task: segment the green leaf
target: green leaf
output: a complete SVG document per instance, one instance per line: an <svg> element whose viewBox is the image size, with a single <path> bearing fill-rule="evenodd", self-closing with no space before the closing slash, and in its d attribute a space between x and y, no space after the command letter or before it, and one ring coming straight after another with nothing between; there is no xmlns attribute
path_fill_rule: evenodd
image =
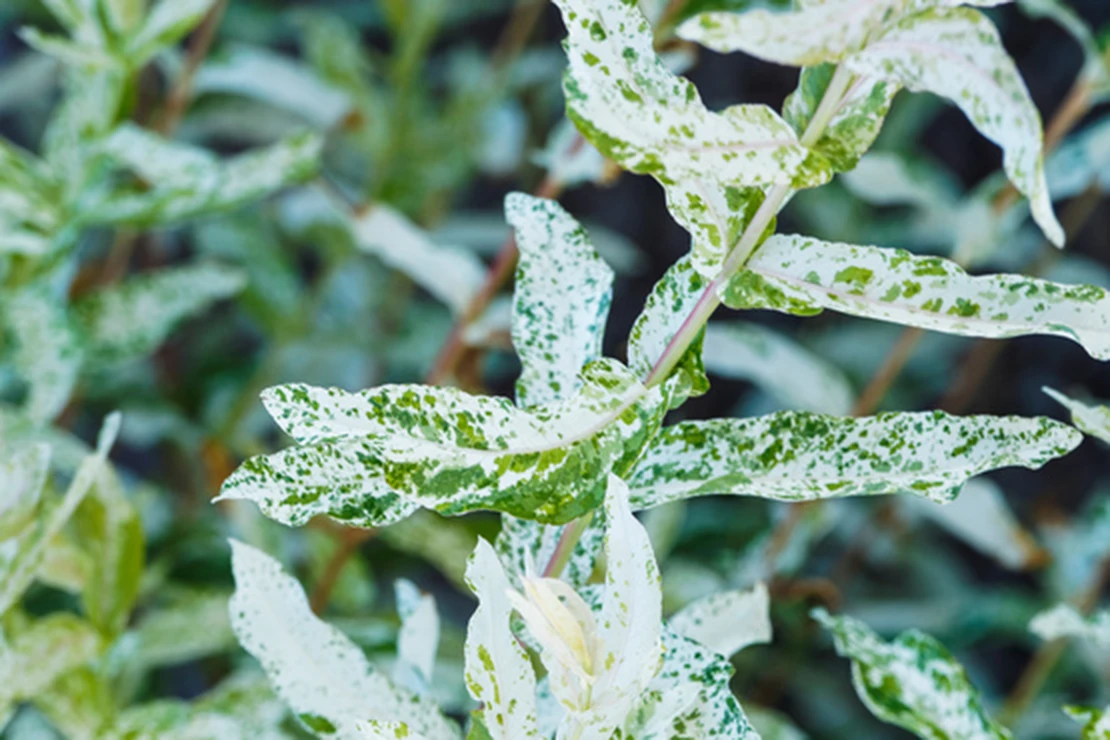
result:
<svg viewBox="0 0 1110 740"><path fill-rule="evenodd" d="M294 385L268 389L262 398L272 416L301 446L249 460L224 483L220 499L243 498L256 500L267 515L289 524L300 524L319 513L369 526L380 526L406 517L420 505L451 515L479 509L491 509L550 524L563 524L597 508L603 498L607 472L627 466L662 422L662 390L647 391L623 366L613 360L602 360L585 367L580 393L566 401L524 412L503 399L471 396L456 389L393 385L356 393Z"/></svg>
<svg viewBox="0 0 1110 740"><path fill-rule="evenodd" d="M1086 617L1071 605L1060 604L1036 615L1029 624L1029 630L1045 641L1049 641L1064 638L1074 638L1089 642L1101 648L1110 648L1110 611L1101 611Z"/></svg>
<svg viewBox="0 0 1110 740"><path fill-rule="evenodd" d="M156 272L129 278L120 283L105 287L83 296L74 306L74 313L82 329L90 359L105 363L145 357L156 349L181 322L199 314L216 302L235 295L245 286L244 275L237 270L212 263L201 263L187 266L165 268Z"/></svg>
<svg viewBox="0 0 1110 740"><path fill-rule="evenodd" d="M6 450L0 460L0 479L6 483L0 493L0 541L16 536L26 528L36 515L49 471L50 449L48 445L40 443L20 449Z"/></svg>
<svg viewBox="0 0 1110 740"><path fill-rule="evenodd" d="M596 253L585 231L557 202L512 192L505 200L506 218L516 232L516 242L520 253L514 293L512 329L513 342L523 367L517 386L517 403L522 409L568 399L581 388L579 377L583 367L601 356L606 321L612 296L613 272Z"/></svg>
<svg viewBox="0 0 1110 740"><path fill-rule="evenodd" d="M1021 466L1035 469L1075 448L1082 438L1066 425L1044 418L974 416L957 417L936 411L886 414L858 419L842 418L799 412L783 412L756 418L681 422L663 429L644 452L629 480L635 508L648 508L679 499L712 494L746 495L786 501L799 501L848 496L912 493L940 502L952 501L968 478L1000 467Z"/></svg>
<svg viewBox="0 0 1110 740"><path fill-rule="evenodd" d="M403 723L406 729L429 740L453 740L462 736L458 728L431 702L395 686L385 675L372 667L359 647L341 632L312 615L306 596L297 581L283 572L279 563L260 551L232 539L232 566L237 587L229 605L232 627L243 647L261 662L277 694L283 698L309 728L341 738L359 738L357 723L372 718L378 721Z"/></svg>
<svg viewBox="0 0 1110 740"><path fill-rule="evenodd" d="M96 658L104 647L102 638L91 624L72 614L58 613L33 621L26 629L19 631L7 645L0 644L0 714L4 713L5 705L32 699L50 687L56 680Z"/></svg>
<svg viewBox="0 0 1110 740"><path fill-rule="evenodd" d="M91 667L85 666L63 673L58 680L34 698L34 704L66 740L101 740L114 719L117 710L108 681Z"/></svg>
<svg viewBox="0 0 1110 740"><path fill-rule="evenodd" d="M1104 740L1110 733L1110 706L1100 709L1091 707L1067 706L1063 710L1068 716L1084 725L1081 736L1082 740Z"/></svg>
<svg viewBox="0 0 1110 740"><path fill-rule="evenodd" d="M668 628L677 634L703 645L722 657L729 658L749 645L770 643L772 636L769 595L765 585L759 582L754 588L745 591L737 590L717 592L689 604L669 619Z"/></svg>
<svg viewBox="0 0 1110 740"><path fill-rule="evenodd" d="M942 645L930 636L915 630L904 632L891 642L884 642L864 624L851 618L830 616L823 608L812 612L813 618L832 632L838 654L851 659L853 683L860 698L870 711L882 721L902 727L924 738L939 740L955 738L1008 740L1012 734L987 716L980 694L971 684L964 669Z"/></svg>
<svg viewBox="0 0 1110 740"><path fill-rule="evenodd" d="M735 276L722 290L723 303L734 308L760 308L806 316L820 313L823 309L963 336L1002 338L1034 334L1063 336L1079 343L1096 359L1110 359L1110 296L1102 287L1065 285L1026 276L1002 274L972 277L954 262L934 257L922 257L900 250L826 242L796 235L776 235L767 240L747 264L745 270Z"/></svg>
<svg viewBox="0 0 1110 740"><path fill-rule="evenodd" d="M24 405L25 414L36 423L45 423L54 419L65 407L75 384L82 359L80 339L72 324L61 297L41 285L27 288L19 292L4 306L7 326L16 341L15 367L30 387Z"/></svg>
<svg viewBox="0 0 1110 740"><path fill-rule="evenodd" d="M1043 391L1065 407L1070 413L1072 423L1082 432L1110 444L1110 406L1089 404L1073 399L1053 389L1045 387Z"/></svg>
<svg viewBox="0 0 1110 740"><path fill-rule="evenodd" d="M628 170L652 175L665 184L700 178L710 171L718 180L739 187L791 182L806 153L787 124L767 106L737 105L717 114L706 109L692 83L671 73L655 52L650 26L635 4L618 0L556 0L569 33L566 44L569 66L564 82L568 116L601 152Z"/></svg>

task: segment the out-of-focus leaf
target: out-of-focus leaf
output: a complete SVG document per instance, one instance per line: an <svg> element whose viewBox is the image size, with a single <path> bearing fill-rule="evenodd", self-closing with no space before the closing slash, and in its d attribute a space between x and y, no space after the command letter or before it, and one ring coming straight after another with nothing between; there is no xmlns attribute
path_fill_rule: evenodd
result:
<svg viewBox="0 0 1110 740"><path fill-rule="evenodd" d="M1104 192L1110 191L1110 118L1104 117L1066 138L1046 162L1046 178L1054 198L1060 199L1077 196L1095 185Z"/></svg>
<svg viewBox="0 0 1110 740"><path fill-rule="evenodd" d="M166 604L146 611L133 629L137 642L137 660L148 669L175 665L224 652L235 646L235 636L232 632L228 610L229 594L222 592L209 592L191 591L176 596Z"/></svg>
<svg viewBox="0 0 1110 740"><path fill-rule="evenodd" d="M1085 617L1072 606L1065 604L1058 605L1036 615L1030 623L1029 630L1045 641L1068 637L1090 642L1104 648L1110 649L1110 611L1104 611Z"/></svg>
<svg viewBox="0 0 1110 740"><path fill-rule="evenodd" d="M1110 444L1110 406L1089 404L1071 398L1053 389L1045 387L1043 391L1061 404L1070 412L1072 423L1084 433Z"/></svg>
<svg viewBox="0 0 1110 740"><path fill-rule="evenodd" d="M418 695L429 694L440 634L440 624L434 597L430 594L421 592L411 581L400 579L395 582L397 609L402 621L397 640L397 658L392 675L394 683Z"/></svg>
<svg viewBox="0 0 1110 740"><path fill-rule="evenodd" d="M772 634L769 597L765 584L759 583L752 589L745 591L723 591L712 594L688 605L669 619L668 627L677 634L701 644L718 654L727 658L751 645L771 642Z"/></svg>
<svg viewBox="0 0 1110 740"><path fill-rule="evenodd" d="M38 509L49 469L50 449L44 442L4 454L0 459L0 479L5 483L0 493L0 541L16 536L25 529L34 517Z"/></svg>
<svg viewBox="0 0 1110 740"><path fill-rule="evenodd" d="M1110 733L1110 706L1100 709L1091 707L1067 706L1063 710L1068 716L1084 725L1081 736L1082 740L1104 740Z"/></svg>
<svg viewBox="0 0 1110 740"><path fill-rule="evenodd" d="M47 689L34 698L34 704L42 712L67 740L101 740L113 721L117 710L108 683L92 667L81 667L64 673Z"/></svg>
<svg viewBox="0 0 1110 740"><path fill-rule="evenodd" d="M408 518L380 531L378 536L396 550L422 558L433 566L457 587L465 588L464 578L466 562L476 543L477 537L463 522L444 518L431 511L422 510L416 512Z"/></svg>
<svg viewBox="0 0 1110 740"><path fill-rule="evenodd" d="M215 4L216 0L158 0L147 12L142 24L128 41L127 60L130 66L137 69L160 50L170 47L183 37L198 24Z"/></svg>
<svg viewBox="0 0 1110 740"><path fill-rule="evenodd" d="M23 289L5 303L6 323L16 342L15 365L29 386L28 394L24 405L26 415L36 422L45 423L53 420L69 400L82 360L80 337L73 325L61 299L40 286Z"/></svg>
<svg viewBox="0 0 1110 740"><path fill-rule="evenodd" d="M6 645L0 644L0 716L8 704L34 698L61 677L96 658L104 647L102 638L91 624L71 614L60 613L47 616L33 622Z"/></svg>

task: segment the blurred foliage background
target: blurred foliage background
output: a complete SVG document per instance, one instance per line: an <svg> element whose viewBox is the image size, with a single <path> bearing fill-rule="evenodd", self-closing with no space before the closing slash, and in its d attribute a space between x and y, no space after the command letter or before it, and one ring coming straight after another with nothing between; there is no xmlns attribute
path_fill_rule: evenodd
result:
<svg viewBox="0 0 1110 740"><path fill-rule="evenodd" d="M77 533L57 544L55 569L30 592L22 609L30 615L68 608L74 583L97 577L106 553L131 564L112 573L119 600L109 712L159 698L193 699L251 671L227 624L226 600L231 588L226 537L235 535L280 556L312 593L312 604L378 658L389 661L397 626L391 583L405 577L435 594L446 620L437 693L453 712L468 707L461 681L462 629L473 605L460 577L476 535L496 533L497 518L481 514L449 521L426 511L383 531L351 530L324 519L294 530L267 521L248 503L209 504L239 460L286 445L257 400L261 388L286 381L355 388L425 379L510 395L518 367L509 342L507 302L512 262L500 203L512 189L556 196L584 223L618 276L606 351L617 356L653 282L689 248L689 237L667 214L659 187L648 178L619 173L584 145L562 115L562 26L554 7L537 0L376 0L260 2L221 0L190 35L137 68L119 119L229 158L308 130L324 137L320 171L286 179L256 196L183 212L183 218L139 218L82 227L65 253L66 299L75 304L108 286L184 264L220 265L203 282L241 275L241 283L191 307L145 349L86 363L50 434L74 444L92 439L105 413L123 411L123 434L112 455L123 501L97 533ZM961 659L995 706L1007 705L1024 737L1072 737L1077 727L1057 710L1061 702L1107 703L1108 655L1074 646L1048 656L1025 628L1031 615L1060 599L1099 599L1110 542L1110 468L1105 445L1089 440L1078 452L1038 473L1013 470L974 483L1007 508L939 514L918 500L844 500L814 509L732 498L708 498L649 512L670 610L720 587L770 578L777 639L739 655L734 688L747 708L786 712L809 737L902 736L873 719L852 695L847 668L805 616L815 603L846 610L887 634L914 626L934 633ZM853 175L797 196L781 217L780 231L966 257L976 267L1050 274L1057 280L1110 286L1110 120L1106 105L1076 97L1084 53L1065 29L1036 13L1034 2L991 10L1045 120L1060 147L1048 171L1071 242L1057 255L1027 226L998 227L987 212L997 194L1001 156L955 109L930 96L900 94L874 152ZM749 415L799 406L834 412L925 409L1064 417L1041 387L1110 399L1110 372L1068 342L1040 337L985 343L827 315L804 322L761 313L753 319L778 335L736 335L721 315L706 353L714 388L678 412L687 417ZM58 61L27 46L18 28L58 32L58 21L36 0L4 0L0 6L0 134L36 153L65 88ZM721 56L669 40L667 31L686 14L712 7L747 7L746 0L643 1L658 20L660 47L694 80L711 108L759 101L777 107L796 85L797 72L737 55ZM814 380L754 349L781 336L793 341L783 350L816 354L835 393L813 393ZM59 708L21 709L3 737L50 736ZM0 363L0 393L7 416L28 392L11 362L16 342L9 335ZM1096 32L1110 25L1110 2L1069 0L1070 7ZM152 185L140 173L127 184L146 198ZM14 257L1 274L10 282L20 266Z"/></svg>

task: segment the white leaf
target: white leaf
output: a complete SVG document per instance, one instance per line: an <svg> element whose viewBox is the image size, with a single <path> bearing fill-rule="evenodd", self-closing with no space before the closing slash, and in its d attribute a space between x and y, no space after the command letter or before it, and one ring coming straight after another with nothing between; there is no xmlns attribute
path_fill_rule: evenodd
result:
<svg viewBox="0 0 1110 740"><path fill-rule="evenodd" d="M1091 642L1103 648L1110 649L1110 611L1099 612L1089 617L1085 617L1071 605L1059 604L1054 607L1035 616L1029 625L1029 629L1040 638L1047 641L1070 637Z"/></svg>
<svg viewBox="0 0 1110 740"><path fill-rule="evenodd" d="M510 626L511 605L508 598L511 585L491 545L485 539L480 539L467 568L467 583L478 599L479 603L468 624L466 643L466 675L468 690L475 700L484 703L483 714L487 728L494 740L521 740L540 737L537 725L534 672L527 656L513 635Z"/></svg>
<svg viewBox="0 0 1110 740"><path fill-rule="evenodd" d="M963 336L1002 338L1034 334L1063 336L1079 343L1096 359L1110 359L1110 295L1102 287L1064 285L1021 275L970 276L955 263L936 257L918 257L906 251L828 242L795 235L774 235L767 240L738 275L721 290L725 304L735 308L762 308L802 315L815 315L823 309Z"/></svg>
<svg viewBox="0 0 1110 740"><path fill-rule="evenodd" d="M710 322L706 328L703 350L703 358L707 372L731 379L749 380L790 407L835 415L849 415L855 395L846 377L838 368L784 335L754 323Z"/></svg>
<svg viewBox="0 0 1110 740"><path fill-rule="evenodd" d="M600 357L612 291L613 272L597 255L584 229L554 201L513 192L505 200L506 218L516 231L516 240L520 255L514 297L512 332L514 345L524 367L517 385L517 405L523 408L546 404L570 398L580 387L579 374L586 364Z"/></svg>
<svg viewBox="0 0 1110 740"><path fill-rule="evenodd" d="M1089 404L1075 400L1053 389L1045 387L1043 391L1065 407L1070 412L1072 423L1084 433L1110 444L1110 406Z"/></svg>
<svg viewBox="0 0 1110 740"><path fill-rule="evenodd" d="M746 591L734 590L715 593L689 604L668 620L668 627L676 633L701 644L727 659L749 645L770 643L772 636L769 607L769 597L765 584L761 583Z"/></svg>
<svg viewBox="0 0 1110 740"><path fill-rule="evenodd" d="M423 735L429 740L456 740L461 734L433 703L394 686L385 675L372 667L360 648L336 628L313 616L301 586L283 571L279 563L262 552L232 539L232 566L237 586L229 605L233 630L244 648L260 661L274 688L308 727L339 739L364 737L356 725L367 720L403 723L411 732Z"/></svg>
<svg viewBox="0 0 1110 740"><path fill-rule="evenodd" d="M420 696L429 692L439 642L440 624L434 597L430 594L421 592L410 580L398 579L394 586L398 610L402 621L397 640L397 660L393 672L393 681Z"/></svg>

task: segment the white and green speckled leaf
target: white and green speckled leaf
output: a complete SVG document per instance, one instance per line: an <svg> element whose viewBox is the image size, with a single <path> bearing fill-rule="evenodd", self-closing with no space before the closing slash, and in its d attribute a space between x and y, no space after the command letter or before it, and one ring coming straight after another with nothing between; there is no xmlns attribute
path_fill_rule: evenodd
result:
<svg viewBox="0 0 1110 740"><path fill-rule="evenodd" d="M692 177L664 185L668 210L674 219L690 233L692 239L691 250L692 266L701 274L710 279L718 274L727 255L738 241L763 200L763 191L755 187L741 187L719 182L707 173L700 177Z"/></svg>
<svg viewBox="0 0 1110 740"><path fill-rule="evenodd" d="M1061 247L1066 237L1054 214L1044 172L1041 118L1015 65L1003 47L996 28L980 11L968 8L936 8L906 18L868 43L864 50L849 57L844 62L853 72L902 85L913 91L933 93L952 100L984 136L998 144L1003 150L1005 170L1014 186L1029 198L1033 217L1051 242Z"/></svg>
<svg viewBox="0 0 1110 740"><path fill-rule="evenodd" d="M704 296L711 282L695 269L692 256L685 256L674 263L657 283L647 299L643 310L631 329L627 352L631 370L641 379L646 379L696 305ZM678 380L670 405L677 406L688 397L702 394L710 388L702 361L701 340L694 342L677 368Z"/></svg>
<svg viewBox="0 0 1110 740"><path fill-rule="evenodd" d="M409 690L418 695L425 695L429 692L436 655L439 644L440 626L435 599L431 594L423 592L413 583L405 579L398 579L394 585L397 608L401 623L397 638L397 660L393 669L393 679L396 684Z"/></svg>
<svg viewBox="0 0 1110 740"><path fill-rule="evenodd" d="M1106 708L1098 709L1093 707L1071 706L1064 707L1063 711L1070 717L1076 721L1083 724L1081 740L1104 740L1110 736L1110 704Z"/></svg>
<svg viewBox="0 0 1110 740"><path fill-rule="evenodd" d="M508 596L512 586L492 546L485 539L480 539L467 567L467 583L478 599L479 603L468 624L466 644L466 682L470 695L484 705L481 714L491 740L526 740L540 737L536 712L536 679L527 655L512 633L510 622L512 608Z"/></svg>
<svg viewBox="0 0 1110 740"><path fill-rule="evenodd" d="M556 0L569 33L566 44L569 66L564 81L568 115L596 148L626 169L652 175L665 184L699 178L707 174L738 187L791 182L806 155L789 126L767 106L737 105L718 113L709 111L690 82L672 73L654 51L651 26L635 4L617 0Z"/></svg>
<svg viewBox="0 0 1110 740"><path fill-rule="evenodd" d="M706 327L703 349L703 357L706 369L711 375L750 381L790 408L842 416L849 415L855 395L845 375L828 361L798 344L787 336L755 323L711 322Z"/></svg>
<svg viewBox="0 0 1110 740"><path fill-rule="evenodd" d="M596 253L585 230L557 202L512 192L505 200L506 219L516 232L516 241L520 254L515 283L512 325L513 343L522 364L522 372L517 384L517 403L522 409L568 399L579 389L581 368L600 356L612 293L613 272Z"/></svg>
<svg viewBox="0 0 1110 740"><path fill-rule="evenodd" d="M89 220L98 223L126 223L145 226L170 223L197 216L235 208L270 195L285 187L308 179L316 173L322 146L322 137L313 133L294 134L274 144L222 161L206 150L167 140L130 124L125 124L114 131L102 144L103 152L119 166L130 171L147 186L120 189L110 195L87 215Z"/></svg>
<svg viewBox="0 0 1110 740"><path fill-rule="evenodd" d="M5 450L0 459L0 481L5 482L0 494L0 541L17 535L31 522L37 512L47 477L51 452L49 445L40 442L20 449Z"/></svg>
<svg viewBox="0 0 1110 740"><path fill-rule="evenodd" d="M943 645L930 636L915 630L904 632L891 642L885 642L862 622L848 617L833 617L823 609L815 609L812 617L832 633L838 654L851 659L853 682L860 699L877 718L931 740L958 738L969 740L1009 740L1011 733L988 716L979 693L970 682L963 668Z"/></svg>
<svg viewBox="0 0 1110 740"><path fill-rule="evenodd" d="M1034 334L1063 336L1079 343L1096 359L1110 359L1110 293L1098 286L1061 284L1021 275L970 276L955 263L941 258L916 256L907 251L827 242L795 235L775 235L768 239L737 276L721 289L723 302L733 308L761 308L807 316L820 313L823 309L963 336L1002 338Z"/></svg>
<svg viewBox="0 0 1110 740"><path fill-rule="evenodd" d="M245 277L240 271L211 262L166 269L129 278L120 283L86 294L73 306L77 322L81 326L90 360L111 361L144 357L156 349L181 322L200 313L216 302L233 296L245 286Z"/></svg>
<svg viewBox="0 0 1110 740"><path fill-rule="evenodd" d="M770 601L766 586L762 582L748 590L736 590L713 593L686 606L668 620L668 627L676 633L701 644L727 659L749 645L770 643L772 636L772 628L770 618Z"/></svg>
<svg viewBox="0 0 1110 740"><path fill-rule="evenodd" d="M104 648L104 639L90 623L72 614L61 612L38 619L19 632L6 644L0 643L0 715L5 714L5 708L16 702L31 699L54 683L60 677L95 659Z"/></svg>
<svg viewBox="0 0 1110 740"><path fill-rule="evenodd" d="M1029 624L1029 630L1042 639L1048 641L1063 638L1074 638L1090 642L1103 648L1110 649L1110 611L1101 611L1086 617L1071 605L1060 604L1036 615Z"/></svg>
<svg viewBox="0 0 1110 740"><path fill-rule="evenodd" d="M1086 434L1110 444L1110 406L1090 404L1073 399L1058 391L1047 387L1042 390L1065 407L1070 413L1072 422L1078 429Z"/></svg>
<svg viewBox="0 0 1110 740"><path fill-rule="evenodd" d="M18 292L3 307L6 314L5 321L15 341L14 365L29 387L23 407L25 414L35 422L44 423L52 421L64 408L75 385L82 361L81 339L66 309L64 299L42 286L33 286Z"/></svg>
<svg viewBox="0 0 1110 740"><path fill-rule="evenodd" d="M634 508L646 508L694 496L717 494L749 495L788 502L852 496L912 493L943 503L954 499L967 479L987 471L1008 466L1035 468L1076 448L1082 437L1068 426L1046 418L973 416L959 417L936 411L885 414L857 419L798 412L782 412L763 417L682 422L663 429L644 452L629 480Z"/></svg>
<svg viewBox="0 0 1110 740"><path fill-rule="evenodd" d="M278 695L285 700L305 725L321 736L345 740L361 737L356 724L370 719L404 723L409 731L432 740L455 740L461 736L458 728L442 714L434 703L393 685L385 674L372 667L362 650L339 630L315 617L297 580L283 572L280 564L265 553L232 539L232 566L237 587L229 603L232 627L242 646L260 661Z"/></svg>
<svg viewBox="0 0 1110 740"><path fill-rule="evenodd" d="M225 482L220 497L255 499L267 515L289 524L300 524L316 513L375 527L405 517L420 505L453 515L477 509L491 509L550 524L563 524L598 507L604 496L606 474L615 468L621 474L659 427L664 410L662 390L648 390L615 360L600 360L584 368L582 389L569 400L525 412L504 399L469 395L456 389L393 385L356 393L294 385L268 389L263 398L271 415L301 446L249 460Z"/></svg>

